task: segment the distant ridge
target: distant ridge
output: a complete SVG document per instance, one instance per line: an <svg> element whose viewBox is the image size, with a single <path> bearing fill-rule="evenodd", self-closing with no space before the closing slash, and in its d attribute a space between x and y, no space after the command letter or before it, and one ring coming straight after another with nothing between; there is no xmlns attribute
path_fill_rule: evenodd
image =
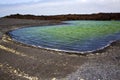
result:
<svg viewBox="0 0 120 80"><path fill-rule="evenodd" d="M29 14L27 15L15 14L3 17L4 18L11 18L24 19L28 19L43 20L120 20L120 13L98 13L96 14L73 14L61 15L47 16L42 16L44 15L40 16L31 15Z"/></svg>

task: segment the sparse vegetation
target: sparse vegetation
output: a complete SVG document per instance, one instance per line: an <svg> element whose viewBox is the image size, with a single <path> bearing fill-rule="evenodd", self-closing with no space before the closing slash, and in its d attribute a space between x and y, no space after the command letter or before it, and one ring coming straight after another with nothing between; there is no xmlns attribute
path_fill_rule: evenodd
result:
<svg viewBox="0 0 120 80"><path fill-rule="evenodd" d="M25 19L30 19L45 20L120 20L120 13L100 13L96 14L74 14L62 15L48 16L42 16L28 15L15 14L3 17L6 18L10 18Z"/></svg>

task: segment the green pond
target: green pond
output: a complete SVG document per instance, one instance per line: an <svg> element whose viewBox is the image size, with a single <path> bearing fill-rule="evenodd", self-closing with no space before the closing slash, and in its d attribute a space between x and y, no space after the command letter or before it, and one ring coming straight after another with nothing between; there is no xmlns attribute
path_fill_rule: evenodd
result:
<svg viewBox="0 0 120 80"><path fill-rule="evenodd" d="M62 23L67 23L65 24L50 26L42 26L30 27L18 29L14 30L9 32L9 35L15 40L22 43L33 46L45 48L49 49L58 50L69 52L89 52L98 50L103 48L107 46L113 41L120 40L120 21L66 21Z"/></svg>

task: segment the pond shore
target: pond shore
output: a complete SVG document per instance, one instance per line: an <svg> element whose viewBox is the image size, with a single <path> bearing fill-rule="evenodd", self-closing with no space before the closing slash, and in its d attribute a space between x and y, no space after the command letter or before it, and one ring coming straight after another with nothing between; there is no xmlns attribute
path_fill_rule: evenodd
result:
<svg viewBox="0 0 120 80"><path fill-rule="evenodd" d="M120 41L115 42L111 44L112 45L103 50L95 52L94 54L84 55L66 54L63 52L59 52L37 48L31 47L16 43L7 38L6 40L6 36L4 34L10 30L28 26L34 26L53 25L62 23L59 21L47 21L35 20L17 19L13 19L1 18L0 21L0 80L9 80L7 79L14 80L19 80L17 79L24 80L31 80L29 79L36 80L81 80L99 80L97 79L104 80L119 80L120 78Z"/></svg>

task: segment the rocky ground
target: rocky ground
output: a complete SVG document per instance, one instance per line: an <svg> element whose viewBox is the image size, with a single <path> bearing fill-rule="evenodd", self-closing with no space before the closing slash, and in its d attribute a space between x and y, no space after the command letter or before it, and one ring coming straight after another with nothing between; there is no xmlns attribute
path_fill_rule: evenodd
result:
<svg viewBox="0 0 120 80"><path fill-rule="evenodd" d="M31 20L13 19L9 19L5 18L7 19L0 19L0 80L120 80L120 41L114 43L110 46L102 51L94 52L96 53L91 53L87 55L82 55L70 54L62 52L50 51L51 50L40 49L20 44L10 40L6 35L3 35L8 31L14 29L23 27L28 26L47 25L52 24L57 24L60 22L58 21L49 21Z"/></svg>

